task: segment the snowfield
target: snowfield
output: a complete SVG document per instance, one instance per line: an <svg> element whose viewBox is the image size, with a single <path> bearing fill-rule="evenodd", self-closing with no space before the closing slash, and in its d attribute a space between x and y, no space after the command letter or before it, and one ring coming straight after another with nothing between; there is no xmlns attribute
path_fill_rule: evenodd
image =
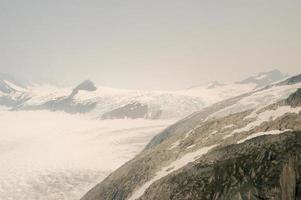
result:
<svg viewBox="0 0 301 200"><path fill-rule="evenodd" d="M102 120L92 119L86 115L72 115L60 112L38 111L7 111L0 107L0 119L1 123L0 136L0 199L11 200L72 200L78 199L86 192L111 172L133 157L142 150L146 143L156 134L166 127L174 122L174 120L147 120L143 119L131 120Z"/></svg>

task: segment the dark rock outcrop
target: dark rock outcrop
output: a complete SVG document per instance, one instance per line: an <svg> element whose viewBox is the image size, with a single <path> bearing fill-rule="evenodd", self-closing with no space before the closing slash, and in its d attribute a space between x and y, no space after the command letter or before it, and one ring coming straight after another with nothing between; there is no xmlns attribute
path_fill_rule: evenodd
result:
<svg viewBox="0 0 301 200"><path fill-rule="evenodd" d="M295 76L293 76L277 84L280 85L290 85L295 84L301 82L301 74Z"/></svg>
<svg viewBox="0 0 301 200"><path fill-rule="evenodd" d="M69 97L71 100L80 90L87 91L96 91L97 89L95 85L92 81L88 80L86 80L84 81L75 88L73 90Z"/></svg>
<svg viewBox="0 0 301 200"><path fill-rule="evenodd" d="M86 80L73 89L70 95L57 98L47 101L40 105L28 106L26 106L21 109L30 110L43 110L58 111L62 111L73 114L76 113L85 113L89 112L94 109L97 105L97 102L80 102L74 101L74 97L78 94L78 92L82 90L85 91L94 91L97 89L92 81Z"/></svg>
<svg viewBox="0 0 301 200"><path fill-rule="evenodd" d="M270 199L279 200L293 200L301 198L300 192L301 154L301 132L289 132L279 135L271 135L258 137L247 141L241 144L236 144L215 149L196 161L173 173L153 183L139 199L144 200L167 200L171 199L176 200L191 200L196 199L213 200L243 200L241 199L252 200ZM105 181L94 188L85 195L81 200L122 200L127 199L130 195L132 181L138 181L134 176L125 183L122 179L120 182L111 182L116 175L108 177ZM142 165L143 163L136 163L136 165Z"/></svg>
<svg viewBox="0 0 301 200"><path fill-rule="evenodd" d="M300 190L299 185L301 181L300 175L301 171L301 132L295 132L274 136L264 136L252 139L241 144L228 146L227 147L215 150L208 154L198 161L184 168L176 173L170 175L152 185L140 199L145 200L166 199L183 200L201 199L216 200L239 200L243 199L250 200L270 199L279 200L291 200L300 199L301 197L296 191Z"/></svg>
<svg viewBox="0 0 301 200"><path fill-rule="evenodd" d="M300 107L301 105L301 88L299 88L299 89L288 97L285 101L286 104L291 106L294 107Z"/></svg>
<svg viewBox="0 0 301 200"><path fill-rule="evenodd" d="M148 114L148 106L140 103L135 102L135 103L128 104L126 105L113 110L102 115L101 119L118 119L129 118L133 119L140 118L146 118Z"/></svg>
<svg viewBox="0 0 301 200"><path fill-rule="evenodd" d="M238 82L237 83L241 84L245 84L254 83L258 86L256 87L261 87L266 86L272 83L280 80L288 76L282 74L279 70L271 70L273 71L259 73L257 76L252 76L248 78Z"/></svg>
<svg viewBox="0 0 301 200"><path fill-rule="evenodd" d="M69 98L60 98L58 99L52 100L45 103L40 106L33 108L36 109L46 109L52 111L63 111L69 113L84 113L88 112L92 110L96 107L97 103L96 102L82 103L75 103Z"/></svg>

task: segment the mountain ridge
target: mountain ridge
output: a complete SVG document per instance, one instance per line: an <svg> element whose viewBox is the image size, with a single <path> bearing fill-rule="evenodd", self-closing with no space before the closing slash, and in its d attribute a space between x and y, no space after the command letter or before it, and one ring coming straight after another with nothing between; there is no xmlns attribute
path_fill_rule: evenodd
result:
<svg viewBox="0 0 301 200"><path fill-rule="evenodd" d="M82 82L74 88L61 89L53 86L49 91L49 87L39 86L32 84L20 89L9 89L5 84L5 88L10 91L0 94L0 105L8 106L11 110L40 110L63 111L72 114L79 113L84 114L88 114L95 118L104 119L140 118L153 119L182 118L209 105L228 98L251 91L258 87L257 85L252 83L228 85L222 84L216 81L204 87L177 91L149 91L121 90L110 88L97 87L92 81L88 80Z"/></svg>
<svg viewBox="0 0 301 200"><path fill-rule="evenodd" d="M301 170L298 160L300 153L296 156L291 156L295 151L300 152L301 110L300 104L301 100L300 95L301 82L297 75L279 83L230 99L212 105L181 120L157 135L141 153L114 172L103 181L90 190L81 200L139 199L143 200L168 199L258 199L262 198L287 199L295 199L296 193L300 188L296 182L300 181L297 175ZM231 155L226 163L222 159L221 149L228 149L233 147L236 153ZM263 179L259 177L267 177L266 185L261 185ZM292 191L286 189L285 184L292 185ZM197 163L205 163L189 171L191 167L200 165ZM291 149L289 143L296 140ZM235 168L233 177L231 169ZM256 159L256 163L248 161ZM243 156L243 151L249 152ZM244 157L234 157L238 154ZM279 156L270 157L279 153ZM222 173L224 168L227 173ZM228 167L227 163L233 164Z"/></svg>

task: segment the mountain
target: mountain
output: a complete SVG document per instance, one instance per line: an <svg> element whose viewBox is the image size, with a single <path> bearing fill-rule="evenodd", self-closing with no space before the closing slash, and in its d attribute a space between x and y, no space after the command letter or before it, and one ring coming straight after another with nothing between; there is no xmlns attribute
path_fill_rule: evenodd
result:
<svg viewBox="0 0 301 200"><path fill-rule="evenodd" d="M257 89L258 87L262 87L272 83L278 81L287 77L288 76L283 74L278 70L271 70L273 71L263 72L262 72L256 75L257 76L252 76L245 79L236 83L241 84L248 84L252 83L257 85Z"/></svg>
<svg viewBox="0 0 301 200"><path fill-rule="evenodd" d="M97 89L95 85L92 81L88 80L86 80L80 84L75 88L72 91L72 95L71 93L70 98L74 97L77 93L78 94L79 91L96 91Z"/></svg>
<svg viewBox="0 0 301 200"><path fill-rule="evenodd" d="M74 99L77 94L81 91L86 91L90 92L91 91L96 91L96 88L97 89L92 81L88 80L85 81L81 83L73 89L70 95L56 98L45 102L39 106L39 109L45 109L53 111L64 111L70 113L85 113L90 111L95 108L97 103L95 102L90 102L78 103L74 102Z"/></svg>
<svg viewBox="0 0 301 200"><path fill-rule="evenodd" d="M19 104L22 103L27 100L26 91L27 93L27 88L21 83L17 81L11 76L7 74L0 74L0 105L10 107L15 107Z"/></svg>
<svg viewBox="0 0 301 200"><path fill-rule="evenodd" d="M154 137L142 152L133 159L125 164L88 192L81 200L110 200L117 199L163 200L172 199L177 200L192 199L237 200L246 199L250 200L261 199L293 200L301 198L301 162L301 74L284 80L214 104L194 113L172 125Z"/></svg>
<svg viewBox="0 0 301 200"><path fill-rule="evenodd" d="M78 86L73 89L57 90L42 96L35 92L35 89L32 90L34 94L31 99L22 104L18 109L33 110L45 109L55 111L61 110L70 113L84 113L93 117L105 119L141 118L154 119L165 118L163 119L172 118L176 118L187 115L199 109L205 105L201 98L184 95L166 91L146 91L124 90L120 90L111 88L97 87L93 87L89 89L80 89Z"/></svg>
<svg viewBox="0 0 301 200"><path fill-rule="evenodd" d="M10 93L18 91L24 91L26 88L23 84L18 81L17 81L11 76L7 74L1 74L0 72L0 92L5 93Z"/></svg>
<svg viewBox="0 0 301 200"><path fill-rule="evenodd" d="M254 76L251 76L243 80L232 83L227 84L223 84L217 81L210 82L203 85L192 87L185 90L181 90L182 94L193 96L201 96L205 97L207 105L210 105L217 102L245 93L249 92L253 90L258 89L273 83L284 79L288 77L287 75L283 75L279 70L273 70L266 72L262 72Z"/></svg>
<svg viewBox="0 0 301 200"><path fill-rule="evenodd" d="M0 78L0 105L4 105L13 110L41 110L62 111L73 114L78 113L91 115L93 118L108 119L139 118L156 119L182 118L205 107L222 100L251 91L260 86L258 84L246 81L240 83L226 84L222 84L216 81L210 83L203 86L195 87L189 89L174 91L153 91L121 90L96 86L92 81L87 80L72 88L60 88L49 85L43 85L29 84L25 86L18 84L12 78ZM278 81L284 77L275 72L268 72L266 73L261 73L260 76L267 75L269 81Z"/></svg>

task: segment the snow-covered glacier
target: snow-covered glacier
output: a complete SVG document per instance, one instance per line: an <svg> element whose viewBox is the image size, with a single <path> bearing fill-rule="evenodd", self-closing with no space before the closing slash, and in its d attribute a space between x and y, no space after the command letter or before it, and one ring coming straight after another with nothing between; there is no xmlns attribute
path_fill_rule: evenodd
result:
<svg viewBox="0 0 301 200"><path fill-rule="evenodd" d="M0 199L11 200L73 200L78 199L97 183L104 179L107 175L138 154L153 137L178 120L216 102L255 90L269 82L279 80L282 76L274 78L267 73L249 78L244 81L230 84L223 84L216 82L181 90L167 91L126 90L97 86L91 81L85 81L75 87L61 87L45 84L22 84L9 77L0 75Z"/></svg>
<svg viewBox="0 0 301 200"><path fill-rule="evenodd" d="M174 121L172 120L150 120L142 119L104 120L92 119L86 115L78 114L72 115L61 112L39 111L8 111L1 107L0 114L1 127L0 134L0 199L10 200L73 200L78 199L93 186L103 178L140 152L147 142L156 134Z"/></svg>

